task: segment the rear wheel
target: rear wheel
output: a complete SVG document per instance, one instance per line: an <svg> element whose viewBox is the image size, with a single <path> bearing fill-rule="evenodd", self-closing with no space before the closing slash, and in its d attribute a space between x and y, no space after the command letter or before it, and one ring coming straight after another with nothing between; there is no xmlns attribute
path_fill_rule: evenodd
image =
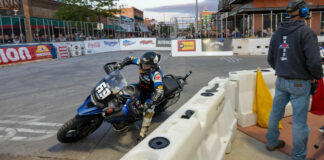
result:
<svg viewBox="0 0 324 160"><path fill-rule="evenodd" d="M94 116L88 117L77 116L72 119L68 121L58 130L57 137L58 141L62 142L63 143L70 143L75 142L81 139L86 137L91 134L100 127L101 123L103 122L103 118L101 116L97 116L93 117Z"/></svg>

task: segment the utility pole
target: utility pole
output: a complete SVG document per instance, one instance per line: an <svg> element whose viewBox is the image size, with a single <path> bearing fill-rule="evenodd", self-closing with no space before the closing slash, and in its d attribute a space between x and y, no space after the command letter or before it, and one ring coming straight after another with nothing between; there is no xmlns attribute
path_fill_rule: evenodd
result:
<svg viewBox="0 0 324 160"><path fill-rule="evenodd" d="M196 31L194 32L198 33L198 0L196 0L196 15L195 19L196 27Z"/></svg>

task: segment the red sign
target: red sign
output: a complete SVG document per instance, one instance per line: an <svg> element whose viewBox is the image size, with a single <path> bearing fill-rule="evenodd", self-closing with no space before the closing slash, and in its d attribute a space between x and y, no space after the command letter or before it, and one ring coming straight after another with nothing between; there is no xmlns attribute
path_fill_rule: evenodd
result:
<svg viewBox="0 0 324 160"><path fill-rule="evenodd" d="M188 51L196 51L196 41L194 40L179 40L178 43L178 50L179 52Z"/></svg>
<svg viewBox="0 0 324 160"><path fill-rule="evenodd" d="M143 45L148 44L154 44L152 40L149 40L145 41L147 40L143 40L139 42L141 43L139 44L145 44Z"/></svg>
<svg viewBox="0 0 324 160"><path fill-rule="evenodd" d="M100 48L100 42L96 42L94 43L90 43L88 44L88 48Z"/></svg>
<svg viewBox="0 0 324 160"><path fill-rule="evenodd" d="M16 47L0 48L0 65L15 63L21 62L30 61L48 58L52 58L51 49L52 49L50 45L36 45L34 46L28 46Z"/></svg>
<svg viewBox="0 0 324 160"><path fill-rule="evenodd" d="M68 58L69 57L68 48L67 46L59 46L58 49L59 53L61 58Z"/></svg>

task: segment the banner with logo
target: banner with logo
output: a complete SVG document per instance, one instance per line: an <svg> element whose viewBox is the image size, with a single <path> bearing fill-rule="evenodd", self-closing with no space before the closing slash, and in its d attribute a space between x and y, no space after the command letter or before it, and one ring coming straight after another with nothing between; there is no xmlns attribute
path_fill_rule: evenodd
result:
<svg viewBox="0 0 324 160"><path fill-rule="evenodd" d="M195 52L196 50L196 40L178 40L177 46L178 50L178 52Z"/></svg>
<svg viewBox="0 0 324 160"><path fill-rule="evenodd" d="M69 42L62 42L58 43L53 43L54 47L55 47L57 56L60 58L68 58L70 57L69 50Z"/></svg>
<svg viewBox="0 0 324 160"><path fill-rule="evenodd" d="M156 47L171 47L171 39L167 39L157 38L156 41Z"/></svg>
<svg viewBox="0 0 324 160"><path fill-rule="evenodd" d="M119 41L116 39L112 39L110 40L100 40L86 41L84 42L86 53L84 54L93 54L107 52L114 51L118 51L120 50Z"/></svg>
<svg viewBox="0 0 324 160"><path fill-rule="evenodd" d="M84 42L70 42L69 45L68 49L70 54L71 54L72 57L84 55L82 53L84 50L84 46L81 44Z"/></svg>
<svg viewBox="0 0 324 160"><path fill-rule="evenodd" d="M217 38L210 38L206 39L202 39L202 49L203 53L205 51L232 51L232 39L228 38L223 39Z"/></svg>
<svg viewBox="0 0 324 160"><path fill-rule="evenodd" d="M16 63L43 59L52 58L56 58L55 50L53 46L53 45L48 44L44 44L42 45L28 45L8 46L1 46L0 49L0 65L1 65Z"/></svg>
<svg viewBox="0 0 324 160"><path fill-rule="evenodd" d="M120 39L120 46L121 50L153 50L156 46L156 39L154 38L132 38L128 39Z"/></svg>

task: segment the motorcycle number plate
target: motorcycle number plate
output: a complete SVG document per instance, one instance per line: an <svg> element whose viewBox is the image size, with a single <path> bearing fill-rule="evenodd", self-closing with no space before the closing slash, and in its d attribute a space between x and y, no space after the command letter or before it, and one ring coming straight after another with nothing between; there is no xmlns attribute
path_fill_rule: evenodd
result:
<svg viewBox="0 0 324 160"><path fill-rule="evenodd" d="M104 82L101 83L101 84L96 87L96 91L98 99L102 100L104 99L111 94L111 91L109 89L109 85Z"/></svg>

